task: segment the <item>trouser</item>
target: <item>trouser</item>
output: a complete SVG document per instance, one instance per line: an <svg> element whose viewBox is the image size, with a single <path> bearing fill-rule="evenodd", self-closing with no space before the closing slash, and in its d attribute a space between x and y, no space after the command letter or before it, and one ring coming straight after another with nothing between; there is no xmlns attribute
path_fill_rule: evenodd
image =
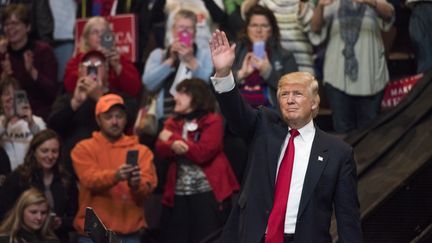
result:
<svg viewBox="0 0 432 243"><path fill-rule="evenodd" d="M333 129L339 133L346 133L356 129L360 129L365 127L370 124L373 119L379 114L381 106L381 102L383 95L383 91L380 92L374 95L366 96L356 96L350 95L326 83L325 86L326 96L329 101L332 111Z"/></svg>
<svg viewBox="0 0 432 243"><path fill-rule="evenodd" d="M221 206L215 199L212 191L208 192L185 196L174 196L174 207L164 207L163 214L163 219L161 233L161 242L166 243L170 243L174 242L179 243L196 243L201 241L222 227L225 219L223 212L219 206Z"/></svg>
<svg viewBox="0 0 432 243"><path fill-rule="evenodd" d="M415 53L417 61L417 71L418 73L427 71L432 68L432 33L430 29L432 25L432 2L428 1L422 1L415 4L412 10L409 25L409 32Z"/></svg>

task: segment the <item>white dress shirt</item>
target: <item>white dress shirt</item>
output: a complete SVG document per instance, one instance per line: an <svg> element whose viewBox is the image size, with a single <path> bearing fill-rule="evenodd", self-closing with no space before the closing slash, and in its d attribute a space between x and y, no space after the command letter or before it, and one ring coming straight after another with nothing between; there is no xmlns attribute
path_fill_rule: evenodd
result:
<svg viewBox="0 0 432 243"><path fill-rule="evenodd" d="M300 135L294 138L294 145L295 149L294 160L290 189L288 198L286 211L285 218L285 223L284 232L288 234L293 234L295 231L295 229L300 201L306 172L308 165L311 149L315 134L315 128L312 120L304 126L298 130ZM278 162L278 169L275 177L277 180L277 174L286 149L289 141L290 133L288 133L283 144L281 148L280 154Z"/></svg>

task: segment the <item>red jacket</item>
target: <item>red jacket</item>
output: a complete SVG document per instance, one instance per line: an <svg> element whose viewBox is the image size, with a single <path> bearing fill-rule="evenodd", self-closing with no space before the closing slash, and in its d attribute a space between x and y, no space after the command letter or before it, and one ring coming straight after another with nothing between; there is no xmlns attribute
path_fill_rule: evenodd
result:
<svg viewBox="0 0 432 243"><path fill-rule="evenodd" d="M141 90L141 84L138 71L133 64L125 57L121 55L120 58L120 62L122 66L122 70L119 76L115 72L111 67L109 71L109 76L108 80L110 89L124 92L134 97L138 96ZM73 93L75 89L78 77L78 73L80 60L84 53L79 53L68 61L65 71L64 80L64 85L66 92Z"/></svg>
<svg viewBox="0 0 432 243"><path fill-rule="evenodd" d="M211 187L217 201L220 202L229 197L235 191L239 189L239 185L233 172L229 162L223 151L223 124L221 115L211 113L202 117L197 120L198 127L196 131L188 133L188 140L185 141L190 148L184 157L194 162L201 167ZM162 158L170 160L170 163L167 174L167 179L162 202L168 206L173 206L174 202L174 194L176 179L177 165L176 161L178 157L170 148L173 142L177 140L182 140L182 131L185 120L170 118L164 123L164 128L174 133L166 143L158 139L156 143L156 153ZM199 140L194 142L194 138L198 136L197 133L199 133Z"/></svg>

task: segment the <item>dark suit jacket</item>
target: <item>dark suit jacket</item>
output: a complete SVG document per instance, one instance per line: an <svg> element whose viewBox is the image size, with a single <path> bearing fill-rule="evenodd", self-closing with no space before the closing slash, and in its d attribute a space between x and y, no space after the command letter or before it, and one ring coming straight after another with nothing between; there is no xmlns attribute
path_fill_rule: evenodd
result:
<svg viewBox="0 0 432 243"><path fill-rule="evenodd" d="M220 243L258 243L265 233L274 198L274 187L278 160L281 148L288 131L287 125L275 111L264 108L255 110L245 104L236 88L228 93L217 94L217 99L231 129L245 138L249 145L247 173L238 201L234 206L222 234ZM352 148L340 140L324 132L317 128L312 146L299 207L295 232L295 243L303 243L331 242L329 231L333 207L335 211L340 242L361 242L362 238L357 191L357 177Z"/></svg>

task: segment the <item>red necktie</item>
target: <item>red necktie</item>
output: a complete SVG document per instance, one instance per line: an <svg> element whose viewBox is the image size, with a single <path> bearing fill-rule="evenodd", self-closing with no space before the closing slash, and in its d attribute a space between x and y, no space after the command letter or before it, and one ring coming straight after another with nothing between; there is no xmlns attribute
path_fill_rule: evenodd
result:
<svg viewBox="0 0 432 243"><path fill-rule="evenodd" d="M283 243L284 239L284 224L287 204L290 187L293 166L294 160L294 138L299 135L299 131L295 129L290 129L290 136L288 145L283 158L280 165L278 173L276 182L273 207L269 218L265 243Z"/></svg>

